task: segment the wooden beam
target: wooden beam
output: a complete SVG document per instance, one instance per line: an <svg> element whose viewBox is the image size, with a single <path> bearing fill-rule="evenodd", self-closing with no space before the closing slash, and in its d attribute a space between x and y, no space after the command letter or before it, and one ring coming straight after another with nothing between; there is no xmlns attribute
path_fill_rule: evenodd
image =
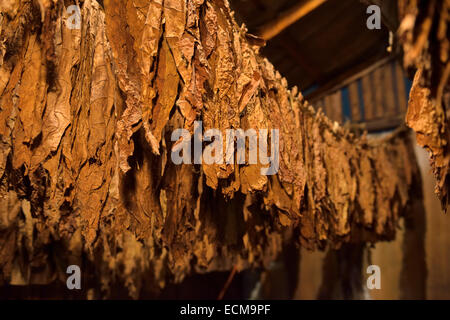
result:
<svg viewBox="0 0 450 320"><path fill-rule="evenodd" d="M348 125L351 130L360 131L377 132L390 130L398 128L404 126L404 116L395 116L390 118L376 119L362 122L358 123L352 123Z"/></svg>
<svg viewBox="0 0 450 320"><path fill-rule="evenodd" d="M268 40L274 37L291 25L314 10L325 2L327 0L306 0L300 2L281 14L275 19L266 24L259 28L258 35L261 39Z"/></svg>

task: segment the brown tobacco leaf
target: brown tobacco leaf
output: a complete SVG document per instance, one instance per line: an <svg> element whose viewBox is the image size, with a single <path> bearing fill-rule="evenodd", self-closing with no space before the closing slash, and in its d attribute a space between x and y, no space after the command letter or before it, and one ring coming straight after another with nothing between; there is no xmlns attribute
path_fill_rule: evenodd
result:
<svg viewBox="0 0 450 320"><path fill-rule="evenodd" d="M126 286L131 296L137 298L144 289L155 293L168 282L180 282L187 274L268 266L280 253L283 241L298 241L307 248L339 247L343 242L374 241L393 238L399 219L408 208L411 192L420 179L408 134L402 131L382 140L373 141L354 135L315 111L295 89L289 91L287 82L258 51L259 47L248 41L247 30L235 23L227 2L194 0L150 1L146 0L104 1L104 8L93 0L80 1L82 22L79 30L65 28L67 14L58 0L40 5L16 0L0 17L0 138L0 204L9 210L0 210L0 281L5 283L44 284L65 276L67 266L74 263L83 266L93 279L91 286L98 297L108 297L118 285ZM276 175L261 175L262 164L173 164L171 132L182 127L193 133L195 120L203 121L203 132L216 127L224 136L226 129L278 129L280 166ZM299 236L285 240L286 229ZM53 23L44 17L55 17Z"/></svg>
<svg viewBox="0 0 450 320"><path fill-rule="evenodd" d="M156 87L159 94L153 112L152 119L154 127L153 131L156 140L159 144L163 130L167 123L171 111L174 106L178 91L179 78L174 60L166 41L163 41L159 57L158 69L156 79Z"/></svg>
<svg viewBox="0 0 450 320"><path fill-rule="evenodd" d="M449 201L448 187L449 183L450 155L449 145L450 141L450 134L447 120L443 108L436 105L436 100L432 99L430 89L421 86L420 84L422 71L420 69L416 74L411 91L406 119L407 125L415 131L418 144L428 150L430 154L430 159L434 174L438 179L436 187L436 192L441 200L444 208L447 208Z"/></svg>
<svg viewBox="0 0 450 320"><path fill-rule="evenodd" d="M436 192L441 201L442 207L445 211L450 203L449 190L450 186L449 173L449 137L448 118L445 111L449 106L444 103L445 97L450 91L450 0L417 1L409 0L400 0L399 5L399 13L401 22L398 32L404 52L404 64L405 68L417 69L408 105L407 123L417 134L417 142L429 151L433 171L437 181Z"/></svg>

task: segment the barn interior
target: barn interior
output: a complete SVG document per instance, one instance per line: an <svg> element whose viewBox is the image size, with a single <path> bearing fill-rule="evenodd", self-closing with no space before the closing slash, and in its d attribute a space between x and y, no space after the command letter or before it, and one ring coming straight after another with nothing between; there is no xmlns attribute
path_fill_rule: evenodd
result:
<svg viewBox="0 0 450 320"><path fill-rule="evenodd" d="M324 114L332 123L357 136L365 136L370 141L400 134L409 137L419 172L417 178L411 184L407 209L393 226L394 231L385 238L367 241L363 238L336 246L326 245L312 249L286 236L279 255L265 267L247 268L231 267L203 272L191 272L180 281L167 282L158 294L143 287L132 298L187 299L292 299L301 300L336 299L450 299L450 220L446 211L445 196L441 197L435 192L437 170L430 163L429 149L420 146L420 139L406 121L417 65L405 62L405 46L400 33L405 1L349 0L230 0L232 15L242 30L246 30L245 38L262 57L267 59L287 82L287 87L296 92L318 113ZM0 299L85 299L96 295L92 293L68 291L64 282L54 278L51 282L31 283L22 281L22 276L0 284ZM109 288L108 298L130 298L129 289L122 283ZM368 20L376 11L367 11L373 4L381 10L381 28L368 28ZM381 277L380 287L370 287L373 266L378 267ZM88 269L95 268L95 259L91 260L83 253L83 266ZM443 96L443 108L449 107L448 77ZM83 286L96 286L96 278L84 280ZM282 231L295 234L295 230ZM444 179L445 187L450 182Z"/></svg>

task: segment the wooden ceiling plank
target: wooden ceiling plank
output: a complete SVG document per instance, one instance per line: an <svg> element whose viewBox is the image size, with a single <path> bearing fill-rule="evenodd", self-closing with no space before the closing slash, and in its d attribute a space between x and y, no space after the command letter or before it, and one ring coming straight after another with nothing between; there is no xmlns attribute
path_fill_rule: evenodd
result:
<svg viewBox="0 0 450 320"><path fill-rule="evenodd" d="M312 79L315 80L319 79L321 75L321 71L310 62L300 51L299 46L296 45L296 41L285 36L282 36L279 40L281 46L285 49L287 54L290 55L293 60L304 70L305 70Z"/></svg>

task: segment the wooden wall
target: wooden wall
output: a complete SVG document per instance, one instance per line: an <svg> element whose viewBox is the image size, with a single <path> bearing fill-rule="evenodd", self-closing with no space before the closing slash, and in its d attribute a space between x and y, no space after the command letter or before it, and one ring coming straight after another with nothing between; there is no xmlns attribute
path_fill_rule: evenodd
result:
<svg viewBox="0 0 450 320"><path fill-rule="evenodd" d="M407 105L407 97L411 83L408 79L404 77L403 72L399 64L394 60L389 60L373 69L369 69L350 80L343 86L329 92L312 100L311 103L317 108L321 108L328 117L335 121L342 123L349 122L353 124L362 124L370 131L377 131L392 128L400 124L403 120Z"/></svg>

